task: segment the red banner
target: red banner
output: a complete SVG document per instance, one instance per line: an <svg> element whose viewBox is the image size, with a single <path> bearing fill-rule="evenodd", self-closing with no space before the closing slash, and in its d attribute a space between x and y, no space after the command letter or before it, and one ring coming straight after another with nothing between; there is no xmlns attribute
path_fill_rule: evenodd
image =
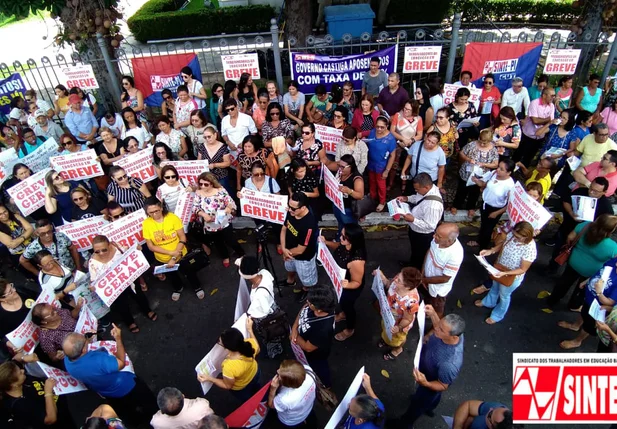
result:
<svg viewBox="0 0 617 429"><path fill-rule="evenodd" d="M103 170L94 149L91 149L67 155L54 156L50 158L51 167L61 174L65 180L70 180L87 179L104 175Z"/></svg>
<svg viewBox="0 0 617 429"><path fill-rule="evenodd" d="M254 395L237 409L224 419L230 428L246 428L257 429L261 426L267 415L269 409L266 400L271 381L264 386Z"/></svg>
<svg viewBox="0 0 617 429"><path fill-rule="evenodd" d="M76 247L78 251L88 250L92 248L92 241L95 236L100 234L100 228L108 223L102 215L90 218L84 219L80 221L73 222L56 227L57 231L65 233L71 240Z"/></svg>
<svg viewBox="0 0 617 429"><path fill-rule="evenodd" d="M146 148L134 154L128 155L113 163L114 165L122 167L129 176L138 178L144 182L148 182L155 179L156 175L153 163L152 149Z"/></svg>
<svg viewBox="0 0 617 429"><path fill-rule="evenodd" d="M141 244L145 243L145 239L143 237L142 228L143 222L147 216L143 210L138 210L113 222L101 227L99 233L105 236L111 241L116 243L124 247L130 247L137 243Z"/></svg>
<svg viewBox="0 0 617 429"><path fill-rule="evenodd" d="M8 189L9 194L21 212L23 216L27 216L45 205L45 190L46 186L45 181L45 176L50 169L48 168L36 173Z"/></svg>

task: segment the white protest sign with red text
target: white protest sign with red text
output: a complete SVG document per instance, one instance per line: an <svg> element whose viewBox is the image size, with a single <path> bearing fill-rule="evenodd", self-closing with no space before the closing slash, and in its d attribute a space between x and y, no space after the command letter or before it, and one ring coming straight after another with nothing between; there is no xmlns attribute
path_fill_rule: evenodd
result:
<svg viewBox="0 0 617 429"><path fill-rule="evenodd" d="M281 195L266 193L243 188L241 191L240 205L242 215L253 218L267 221L283 225L284 223L287 211L288 197Z"/></svg>
<svg viewBox="0 0 617 429"><path fill-rule="evenodd" d="M349 405L351 401L356 395L359 390L362 383L364 372L365 374L365 367L363 366L358 372L355 377L342 400L341 400L324 429L335 429L348 411Z"/></svg>
<svg viewBox="0 0 617 429"><path fill-rule="evenodd" d="M317 258L322 264L333 284L339 301L343 290L343 285L342 283L345 278L346 273L346 269L339 267L327 246L320 240L318 244L318 253Z"/></svg>
<svg viewBox="0 0 617 429"><path fill-rule="evenodd" d="M410 47L405 47L403 71L404 74L411 73L437 73L439 70L442 48L442 46L412 46Z"/></svg>
<svg viewBox="0 0 617 429"><path fill-rule="evenodd" d="M259 62L257 53L250 53L246 54L226 55L220 56L223 67L223 70L226 80L232 80L239 81L242 74L245 73L249 73L253 80L261 78L260 73Z"/></svg>
<svg viewBox="0 0 617 429"><path fill-rule="evenodd" d="M326 166L322 164L322 170L324 182L325 191L327 198L331 200L336 207L343 212L345 212L345 209L343 199L343 195L339 188L339 182L329 170Z"/></svg>
<svg viewBox="0 0 617 429"><path fill-rule="evenodd" d="M45 143L38 148L21 159L20 162L28 166L35 173L40 171L49 167L50 163L49 162L50 158L58 154L58 144L54 138L49 138Z"/></svg>
<svg viewBox="0 0 617 429"><path fill-rule="evenodd" d="M140 179L145 183L157 179L153 162L152 149L147 148L137 152L137 153L128 155L112 164L123 168L127 175Z"/></svg>
<svg viewBox="0 0 617 429"><path fill-rule="evenodd" d="M106 306L99 296L94 292L89 289L90 281L90 277L87 272L84 276L84 280L78 280L78 274L73 278L78 287L69 294L77 301L81 298L92 314L98 319L104 317L110 310L108 306Z"/></svg>
<svg viewBox="0 0 617 429"><path fill-rule="evenodd" d="M522 221L527 221L533 226L534 230L539 230L552 218L552 214L538 202L527 194L520 182L517 182L515 188L511 191L507 209L510 225L515 225Z"/></svg>
<svg viewBox="0 0 617 429"><path fill-rule="evenodd" d="M174 213L180 218L184 227L185 232L188 232L188 228L193 214L193 207L194 193L190 192L184 192L179 195Z"/></svg>
<svg viewBox="0 0 617 429"><path fill-rule="evenodd" d="M14 148L10 148L0 153L0 184L1 184L12 175L12 170L14 165L19 162L18 156Z"/></svg>
<svg viewBox="0 0 617 429"><path fill-rule="evenodd" d="M304 365L309 366L311 365L309 365L304 352L300 346L296 343L292 341L290 342L292 350L296 359L297 360Z"/></svg>
<svg viewBox="0 0 617 429"><path fill-rule="evenodd" d="M56 227L57 231L65 233L76 247L78 251L88 250L92 248L92 241L95 236L100 234L100 230L102 226L106 225L108 222L102 215L69 223Z"/></svg>
<svg viewBox="0 0 617 429"><path fill-rule="evenodd" d="M56 395L62 395L87 390L86 386L66 372L57 368L48 365L42 362L37 362L37 364L45 374L47 378L50 378L56 381L56 385L54 386L53 390Z"/></svg>
<svg viewBox="0 0 617 429"><path fill-rule="evenodd" d="M135 280L149 268L149 264L142 252L134 246L128 250L112 265L107 269L96 279L91 282L96 292L106 305L110 306L126 288L130 286Z"/></svg>
<svg viewBox="0 0 617 429"><path fill-rule="evenodd" d="M340 143L343 137L342 136L343 130L332 127L321 125L315 124L315 138L321 141L327 154L335 155L337 147Z"/></svg>
<svg viewBox="0 0 617 429"><path fill-rule="evenodd" d="M88 351L94 351L103 348L111 355L115 355L117 351L117 345L116 341L108 340L104 341L99 341L93 342L88 344ZM125 367L120 371L135 373L134 366L130 358L129 357L128 353L125 353Z"/></svg>
<svg viewBox="0 0 617 429"><path fill-rule="evenodd" d="M100 163L97 159L96 151L93 148L88 150L78 152L67 155L63 155L51 157L50 160L51 167L62 175L65 180L83 180L104 175L104 172Z"/></svg>
<svg viewBox="0 0 617 429"><path fill-rule="evenodd" d="M469 102L475 105L477 110L479 105L481 96L482 90L481 88L474 88L466 87L458 85L450 84L444 84L444 90L443 94L444 102L444 106L454 102L456 93L460 88L465 88L469 90L471 95L469 99Z"/></svg>
<svg viewBox="0 0 617 429"><path fill-rule="evenodd" d="M74 66L62 67L58 72L59 82L68 88L77 87L83 90L99 89L99 85L97 81L91 65L84 64Z"/></svg>
<svg viewBox="0 0 617 429"><path fill-rule="evenodd" d="M129 214L103 226L100 229L99 234L106 236L109 240L118 244L124 247L130 247L137 243L142 244L146 243L143 237L142 225L147 216L143 210L138 210Z"/></svg>
<svg viewBox="0 0 617 429"><path fill-rule="evenodd" d="M543 74L549 75L571 75L575 74L581 52L581 49L549 49L547 55Z"/></svg>
<svg viewBox="0 0 617 429"><path fill-rule="evenodd" d="M195 161L167 161L161 162L161 167L167 165L171 165L175 167L181 179L188 181L192 185L197 185L198 181L198 176L203 173L209 171L208 162L207 160L197 160Z"/></svg>
<svg viewBox="0 0 617 429"><path fill-rule="evenodd" d="M14 347L23 349L24 353L28 354L33 353L35 348L39 342L39 327L32 322L32 308L39 303L48 303L59 309L61 304L55 299L55 295L52 289L43 289L39 295L36 301L32 303L32 300L28 300L31 304L30 311L22 323L14 330L6 335L6 337Z"/></svg>
<svg viewBox="0 0 617 429"><path fill-rule="evenodd" d="M78 320L76 325L75 332L82 334L91 333L96 333L98 326L98 320L94 315L89 309L87 305L85 305L81 308Z"/></svg>
<svg viewBox="0 0 617 429"><path fill-rule="evenodd" d="M8 189L9 194L21 212L23 216L27 216L44 206L45 198L45 190L46 186L45 181L45 176L50 169L48 168L36 173L20 182Z"/></svg>

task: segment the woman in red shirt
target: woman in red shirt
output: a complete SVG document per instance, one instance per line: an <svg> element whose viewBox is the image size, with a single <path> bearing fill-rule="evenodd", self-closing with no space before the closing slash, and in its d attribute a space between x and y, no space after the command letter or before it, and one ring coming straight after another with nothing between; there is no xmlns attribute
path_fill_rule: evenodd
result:
<svg viewBox="0 0 617 429"><path fill-rule="evenodd" d="M499 114L499 106L501 102L501 93L498 88L494 85L495 81L493 73L489 73L484 76L482 93L480 97L480 106L479 113L481 114L480 125L480 129L484 129L491 126L491 120L493 109Z"/></svg>

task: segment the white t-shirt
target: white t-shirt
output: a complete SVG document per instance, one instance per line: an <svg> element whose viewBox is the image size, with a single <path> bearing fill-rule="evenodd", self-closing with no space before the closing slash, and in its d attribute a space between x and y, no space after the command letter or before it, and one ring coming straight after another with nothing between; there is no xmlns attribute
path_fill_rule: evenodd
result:
<svg viewBox="0 0 617 429"><path fill-rule="evenodd" d="M37 103L36 101L37 108L42 110L47 114L48 111L54 108L46 101L42 99L38 99L37 97Z"/></svg>
<svg viewBox="0 0 617 429"><path fill-rule="evenodd" d="M125 129L123 133L121 139L125 139L128 137L134 137L139 143L139 149L143 149L151 140L152 136L144 126L140 126L142 127L138 127L131 129L127 130Z"/></svg>
<svg viewBox="0 0 617 429"><path fill-rule="evenodd" d="M506 180L497 180L495 171L487 173L488 177L481 180L486 181L487 185L483 192L482 197L485 205L489 205L496 208L502 208L507 204L510 193L515 188L515 183L511 177Z"/></svg>
<svg viewBox="0 0 617 429"><path fill-rule="evenodd" d="M281 387L274 399L273 404L277 412L280 422L288 426L293 426L298 425L304 421L310 413L313 407L315 399L316 391L315 383L312 377L307 372L304 382L300 387L296 388ZM310 367L305 366L306 371L310 370Z"/></svg>
<svg viewBox="0 0 617 429"><path fill-rule="evenodd" d="M262 275L262 279L258 287L259 288L251 288L250 295L250 304L246 314L253 318L262 318L270 314L275 301L274 300L274 295L273 284L274 280L272 275L267 270L263 269L257 274Z"/></svg>
<svg viewBox="0 0 617 429"><path fill-rule="evenodd" d="M239 146L242 142L245 136L257 133L257 129L253 120L249 115L239 112L235 128L231 124L231 117L228 115L222 119L221 130L222 136L227 136L228 138L234 145Z"/></svg>
<svg viewBox="0 0 617 429"><path fill-rule="evenodd" d="M201 89L203 87L202 83L195 79L193 79L193 83L187 85L190 93L194 93L199 94ZM206 103L205 99L203 99L193 96L193 99L196 103L199 109L203 109L204 108Z"/></svg>
<svg viewBox="0 0 617 429"><path fill-rule="evenodd" d="M245 188L252 190L261 192L274 194L279 193L281 189L276 180L272 179L269 175L265 175L265 179L263 185L259 190L253 182L252 178L248 178L245 182Z"/></svg>
<svg viewBox="0 0 617 429"><path fill-rule="evenodd" d="M476 87L474 83L470 81L469 85L465 86L461 81L458 81L453 84L454 85L456 85L468 88L475 89L476 89Z"/></svg>
<svg viewBox="0 0 617 429"><path fill-rule="evenodd" d="M156 193L156 197L161 201L165 203L169 212L175 212L177 202L180 196L185 190L186 186L180 181L178 186L170 186L164 183L159 187ZM172 173L172 171L168 169L168 173Z"/></svg>
<svg viewBox="0 0 617 429"><path fill-rule="evenodd" d="M101 118L100 123L100 128L105 127L110 128L115 138L121 138L125 131L125 126L123 120L119 113L115 113L115 121L113 125L110 125L107 121L105 117Z"/></svg>
<svg viewBox="0 0 617 429"><path fill-rule="evenodd" d="M430 248L425 260L424 269L424 273L425 277L433 277L445 275L451 277L447 283L433 284L428 285L430 295L433 297L439 296L444 297L451 291L453 283L464 258L464 250L458 239L450 246L446 248L440 248L438 244L433 240L431 243Z"/></svg>

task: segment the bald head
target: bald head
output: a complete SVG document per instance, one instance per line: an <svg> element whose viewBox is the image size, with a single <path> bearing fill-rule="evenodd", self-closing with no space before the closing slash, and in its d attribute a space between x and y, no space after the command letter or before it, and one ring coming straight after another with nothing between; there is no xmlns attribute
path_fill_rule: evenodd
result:
<svg viewBox="0 0 617 429"><path fill-rule="evenodd" d="M82 354L85 345L87 340L84 335L76 333L70 333L64 340L62 346L63 351L68 358L72 360L79 358Z"/></svg>
<svg viewBox="0 0 617 429"><path fill-rule="evenodd" d="M440 224L436 231L434 235L434 239L437 244L442 248L446 248L452 245L457 239L459 235L459 230L458 226L454 223L445 223Z"/></svg>

